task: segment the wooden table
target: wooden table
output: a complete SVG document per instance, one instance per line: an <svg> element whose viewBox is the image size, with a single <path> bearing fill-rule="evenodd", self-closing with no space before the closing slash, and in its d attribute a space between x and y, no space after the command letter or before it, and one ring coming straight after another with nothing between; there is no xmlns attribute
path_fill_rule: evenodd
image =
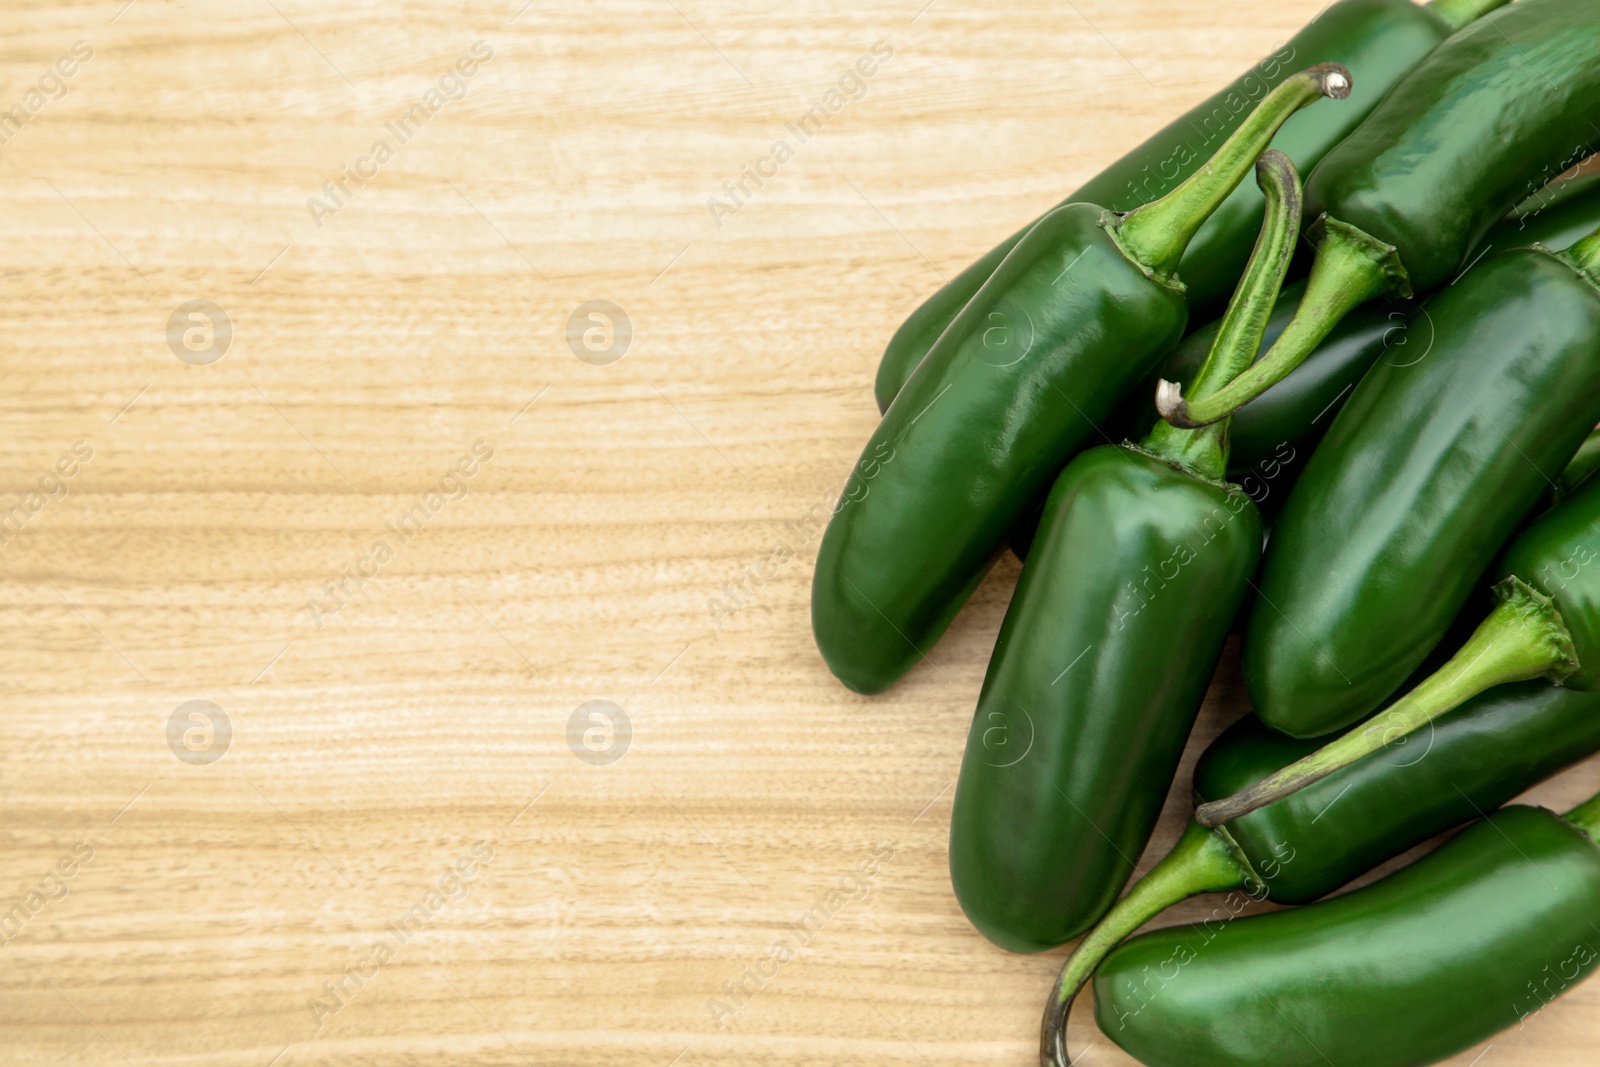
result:
<svg viewBox="0 0 1600 1067"><path fill-rule="evenodd" d="M758 6L690 0L452 2L72 0L7 8L0 107L23 109L0 133L4 359L0 627L8 712L0 721L0 916L0 1064L953 1064L1030 1064L1040 1004L1063 953L1018 958L995 949L968 928L947 887L946 838L953 781L981 675L1017 569L1002 563L925 666L885 697L860 699L833 682L811 644L807 602L816 526L877 417L869 383L891 329L946 277L1308 20L1314 0L1239 0L1225 8L1150 0L979 4L961 0ZM1455 1065L1587 1064L1600 1030L1600 986L1590 983ZM789 128L878 46L859 93L802 141ZM1244 706L1230 652L1195 742L1202 745ZM1082 1013L1072 1031L1088 1065L1128 1064ZM1539 792L1563 803L1600 788L1593 763ZM814 928L791 960L771 953L806 914ZM1175 800L1151 849L1166 850L1183 814ZM1192 919L1217 904L1202 898L1171 913ZM772 176L730 194L757 163Z"/></svg>

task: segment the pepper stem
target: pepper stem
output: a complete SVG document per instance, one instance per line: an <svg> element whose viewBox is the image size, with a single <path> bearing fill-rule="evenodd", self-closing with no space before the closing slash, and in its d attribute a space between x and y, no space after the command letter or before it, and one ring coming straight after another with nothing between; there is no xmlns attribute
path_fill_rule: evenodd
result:
<svg viewBox="0 0 1600 1067"><path fill-rule="evenodd" d="M1247 814L1315 782L1409 734L1485 690L1506 683L1544 677L1558 683L1578 667L1571 637L1554 602L1513 575L1494 587L1500 603L1445 665L1382 713L1307 756L1231 796L1199 806L1195 818L1203 826L1214 827Z"/></svg>
<svg viewBox="0 0 1600 1067"><path fill-rule="evenodd" d="M1593 840L1600 844L1600 795L1596 795L1565 813L1562 817L1585 833Z"/></svg>
<svg viewBox="0 0 1600 1067"><path fill-rule="evenodd" d="M1294 317L1262 359L1217 392L1186 402L1176 384L1162 381L1158 384L1157 407L1163 418L1177 427L1196 428L1220 420L1246 404L1285 377L1315 350L1344 316L1359 305L1388 292L1408 298L1411 294L1408 277L1395 249L1355 227L1324 215L1316 225L1318 248L1305 291Z"/></svg>
<svg viewBox="0 0 1600 1067"><path fill-rule="evenodd" d="M1176 272L1180 259L1197 230L1237 186L1255 160L1266 149L1282 124L1299 109L1324 96L1340 100L1348 96L1354 83L1347 69L1336 63L1322 63L1290 76L1271 91L1203 166L1164 197L1135 209L1120 219L1115 231L1124 250L1137 262L1158 276L1169 277Z"/></svg>
<svg viewBox="0 0 1600 1067"><path fill-rule="evenodd" d="M1580 239L1571 245L1564 254L1576 269L1596 284L1600 286L1600 229Z"/></svg>
<svg viewBox="0 0 1600 1067"><path fill-rule="evenodd" d="M1109 952L1154 916L1175 903L1201 893L1236 889L1259 881L1225 831L1207 829L1191 821L1173 850L1143 877L1128 892L1075 947L1058 976L1047 1003L1041 1026L1040 1064L1044 1067L1072 1067L1066 1044L1067 1021L1074 998Z"/></svg>
<svg viewBox="0 0 1600 1067"><path fill-rule="evenodd" d="M1509 0L1432 0L1426 6L1455 29L1459 30L1478 18L1504 5Z"/></svg>
<svg viewBox="0 0 1600 1067"><path fill-rule="evenodd" d="M1192 387L1197 396L1209 395L1224 387L1252 364L1260 346L1294 252L1301 217L1302 191L1300 179L1291 161L1280 151L1268 149L1256 162L1256 177L1266 202L1263 224L1241 282L1233 294L1219 328ZM1227 419L1196 429L1180 429L1160 420L1141 444L1146 450L1214 481L1225 478L1229 446Z"/></svg>

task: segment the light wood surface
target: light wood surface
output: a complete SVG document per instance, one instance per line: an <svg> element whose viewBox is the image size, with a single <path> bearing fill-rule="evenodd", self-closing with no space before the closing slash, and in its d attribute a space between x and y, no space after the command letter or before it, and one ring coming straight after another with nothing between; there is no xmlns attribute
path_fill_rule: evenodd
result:
<svg viewBox="0 0 1600 1067"><path fill-rule="evenodd" d="M871 373L892 328L944 278L1305 23L1318 0L1239 0L1222 8L1160 0L741 5L703 0L451 2L18 0L5 8L0 103L27 118L0 146L0 515L13 515L0 544L0 915L24 909L0 951L0 1064L679 1064L1030 1064L1039 1010L1062 954L1010 956L969 929L947 887L946 840L953 784L971 709L1017 567L1001 564L927 664L885 697L857 698L830 679L809 637L810 515L824 511L875 421ZM1600 988L1590 983L1454 1065L1587 1064L1600 1031ZM858 93L732 214L707 207L881 41L891 50ZM633 338L618 362L581 361L565 340L569 315L594 299L624 308ZM473 75L403 143L390 128L466 55ZM608 744L601 722L568 720L595 699L625 710L632 738L614 762L579 759ZM1190 755L1244 707L1230 651ZM168 318L194 299L223 309L233 332L225 351L187 318L169 343ZM397 151L340 205L322 191L382 139ZM168 721L195 699L222 709L232 734L183 738ZM1090 1065L1130 1064L1079 1010L1072 1037ZM1559 803L1600 788L1594 763L1540 791ZM770 950L807 913L819 927L791 960ZM1151 849L1165 851L1184 813L1174 800ZM1203 898L1171 913L1194 919L1217 905Z"/></svg>

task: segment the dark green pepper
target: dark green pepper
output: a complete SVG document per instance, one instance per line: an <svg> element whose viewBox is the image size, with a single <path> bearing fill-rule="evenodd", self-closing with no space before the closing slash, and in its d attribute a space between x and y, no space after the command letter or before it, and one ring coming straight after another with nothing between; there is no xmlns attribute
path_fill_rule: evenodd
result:
<svg viewBox="0 0 1600 1067"><path fill-rule="evenodd" d="M1352 385L1390 345L1403 343L1409 304L1400 301L1358 309L1336 328L1312 356L1281 384L1237 411L1231 419L1228 479L1240 485L1267 517L1275 515L1299 471L1333 418ZM1143 437L1159 420L1148 399L1157 379L1168 377L1192 378L1217 336L1220 319L1189 334L1162 363L1158 373L1147 377L1148 388L1138 388L1105 430L1111 439ZM1304 287L1304 281L1285 286L1267 321L1262 347L1268 347L1291 319ZM1037 508L1014 532L1009 543L1019 559L1027 559L1038 520Z"/></svg>
<svg viewBox="0 0 1600 1067"><path fill-rule="evenodd" d="M1095 975L1096 1018L1104 1034L1149 1067L1416 1067L1438 1061L1521 1022L1587 975L1600 961L1600 845L1600 814L1592 800L1561 817L1541 808L1514 806L1492 813L1412 865L1355 892L1297 909L1160 930L1131 939L1111 954Z"/></svg>
<svg viewBox="0 0 1600 1067"><path fill-rule="evenodd" d="M1556 684L1586 692L1600 687L1600 479L1589 479L1517 534L1488 573L1500 577L1493 590L1499 603L1445 665L1374 718L1231 796L1199 805L1195 820L1206 827L1228 822L1288 796L1381 749L1406 741L1412 733L1479 693L1497 685L1542 677Z"/></svg>
<svg viewBox="0 0 1600 1067"><path fill-rule="evenodd" d="M1590 0L1520 0L1466 27L1423 59L1355 130L1320 162L1306 182L1308 210L1324 214L1311 230L1318 247L1304 297L1296 315L1266 357L1223 390L1191 405L1170 382L1158 391L1158 409L1178 426L1200 425L1229 413L1283 378L1311 352L1346 313L1369 300L1385 294L1404 296L1438 287L1464 266L1470 253L1496 221L1562 171L1593 153L1600 136L1594 101L1600 97L1600 24Z"/></svg>
<svg viewBox="0 0 1600 1067"><path fill-rule="evenodd" d="M1369 714L1406 679L1441 638L1508 537L1541 501L1600 416L1600 291L1590 273L1600 262L1600 239L1584 238L1568 256L1541 249L1514 250L1482 261L1424 308L1429 332L1366 374L1305 468L1275 525L1245 632L1243 671L1253 706L1266 724L1298 738L1329 733Z"/></svg>
<svg viewBox="0 0 1600 1067"><path fill-rule="evenodd" d="M1201 892L1240 891L1287 906L1309 903L1435 835L1500 806L1541 781L1600 750L1600 695L1532 681L1492 688L1434 722L1433 729L1388 752L1373 753L1322 780L1222 827L1206 829L1193 821L1175 848L1143 877L1082 941L1064 966L1047 1006L1043 1023L1041 1061L1049 1067L1067 1063L1065 1024L1073 997L1112 948L1165 908ZM1207 748L1195 770L1194 793L1200 802L1231 795L1316 749L1320 741L1289 739L1250 717L1235 724Z"/></svg>
<svg viewBox="0 0 1600 1067"><path fill-rule="evenodd" d="M1086 203L1058 208L1030 230L932 349L875 429L822 540L813 581L812 618L817 643L831 670L852 690L876 693L893 683L935 643L990 566L1024 510L1043 493L1067 459L1087 441L1121 396L1181 337L1187 316L1182 283L1171 274L1196 227L1228 195L1289 114L1322 95L1344 96L1350 76L1336 65L1323 65L1291 77L1272 91L1206 167L1160 200L1121 217Z"/></svg>
<svg viewBox="0 0 1600 1067"><path fill-rule="evenodd" d="M1015 952L1042 951L1071 939L1110 907L1152 831L1236 611L1260 554L1261 528L1256 508L1237 487L1223 482L1228 433L1224 423L1194 432L1158 425L1142 444L1093 448L1068 463L1048 497L1036 549L1024 569L998 638L973 721L955 795L949 850L952 886L968 918L986 937ZM1298 236L1300 184L1286 156L1270 150L1257 165L1267 204L1263 232L1199 380L1216 388L1249 365Z"/></svg>
<svg viewBox="0 0 1600 1067"><path fill-rule="evenodd" d="M1358 87L1346 107L1289 123L1272 142L1303 171L1309 170L1342 138L1354 129L1398 79L1451 33L1505 0L1435 0L1424 8L1407 0L1341 0L1324 9L1314 21L1244 75L1161 130L1061 202L1088 202L1125 212L1152 201L1201 168L1213 144L1235 131L1250 106L1305 61L1336 61L1351 71ZM1262 217L1262 200L1256 190L1242 184L1202 226L1182 258L1180 273L1188 285L1191 312L1202 320L1220 312L1245 265ZM918 307L894 334L880 362L874 389L880 410L885 410L929 349L1034 223L1029 224L979 259Z"/></svg>
<svg viewBox="0 0 1600 1067"><path fill-rule="evenodd" d="M1390 362L1406 362L1408 351L1420 351L1433 343L1427 318L1422 318L1414 338L1410 329L1416 302L1392 301L1365 305L1344 318L1309 358L1275 386L1232 414L1228 479L1239 484L1262 510L1264 520L1273 521L1300 471L1354 387L1375 361L1390 351ZM1487 254L1539 243L1562 249L1600 226L1600 174L1562 181L1530 198L1494 228L1473 253L1474 261ZM1197 372L1221 324L1214 322L1189 334L1105 428L1111 439L1143 437L1158 418L1149 400L1158 379L1187 380ZM1262 351L1271 346L1293 316L1306 286L1303 280L1285 286L1267 324ZM1596 438L1591 465L1582 450L1557 482L1562 486L1600 466L1600 440ZM1015 531L1011 543L1019 558L1025 558L1037 519L1037 513Z"/></svg>
<svg viewBox="0 0 1600 1067"><path fill-rule="evenodd" d="M1286 494L1294 474L1285 474L1307 459L1352 389L1378 358L1391 351L1390 362L1403 363L1416 356L1406 345L1428 346L1430 339L1426 318L1417 323L1419 335L1411 337L1411 318L1417 305L1409 300L1366 304L1341 320L1308 360L1274 387L1231 415L1229 479L1239 482L1260 506ZM1470 255L1474 262L1495 253L1539 244L1563 249L1600 227L1600 175L1562 182L1557 188L1534 195L1492 229ZM1159 374L1148 379L1149 390L1137 391L1133 434L1146 433L1157 417L1149 401L1159 377L1188 381L1198 370L1219 324L1213 323L1190 334L1163 362ZM1285 286L1269 320L1261 354L1267 351L1291 319L1306 286L1304 280Z"/></svg>
<svg viewBox="0 0 1600 1067"><path fill-rule="evenodd" d="M1025 568L998 640L972 726L956 793L949 852L952 886L969 919L989 939L1013 952L1045 951L1073 938L1111 906L1153 828L1260 548L1261 526L1255 507L1237 487L1195 477L1129 445L1093 448L1069 464L1049 497L1036 556Z"/></svg>

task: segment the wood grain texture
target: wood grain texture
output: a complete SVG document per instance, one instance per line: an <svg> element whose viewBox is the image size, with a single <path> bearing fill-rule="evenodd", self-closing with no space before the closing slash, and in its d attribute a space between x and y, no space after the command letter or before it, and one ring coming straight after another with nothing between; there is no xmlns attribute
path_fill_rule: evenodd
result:
<svg viewBox="0 0 1600 1067"><path fill-rule="evenodd" d="M945 835L969 713L1017 568L1001 564L924 667L883 698L858 698L831 681L809 638L810 516L826 508L875 421L871 375L888 334L944 278L1284 38L1316 12L1315 0L1243 0L1219 9L1164 0L791 4L674 0L411 2L13 0L0 53L0 108L26 112L0 145L0 424L0 634L8 713L0 721L0 916L24 908L0 949L0 1064L679 1064L1029 1064L1043 996L1063 955L1007 956L968 928L947 887ZM1589 984L1455 1065L1579 1064L1600 1037L1600 987ZM731 215L706 206L880 40L894 50L853 101ZM603 367L578 359L565 340L569 315L592 299L622 306L634 331L623 358ZM613 701L632 725L621 759L585 763L569 743L569 719L588 700ZM232 729L221 759L202 765L176 757L167 724L192 699L214 702ZM168 341L168 318L193 299L225 311L233 337L214 363ZM493 52L403 144L388 130L481 41ZM1230 651L1190 754L1244 708ZM386 138L393 157L337 205L323 191ZM1081 1012L1072 1034L1088 1065L1129 1064ZM1562 804L1600 788L1594 763L1539 791ZM795 958L773 963L770 948L808 914L815 928ZM1151 849L1165 851L1184 814L1175 798ZM740 610L714 615L712 603L743 583ZM80 40L93 56L50 76ZM1201 898L1171 916L1195 919L1218 904Z"/></svg>

